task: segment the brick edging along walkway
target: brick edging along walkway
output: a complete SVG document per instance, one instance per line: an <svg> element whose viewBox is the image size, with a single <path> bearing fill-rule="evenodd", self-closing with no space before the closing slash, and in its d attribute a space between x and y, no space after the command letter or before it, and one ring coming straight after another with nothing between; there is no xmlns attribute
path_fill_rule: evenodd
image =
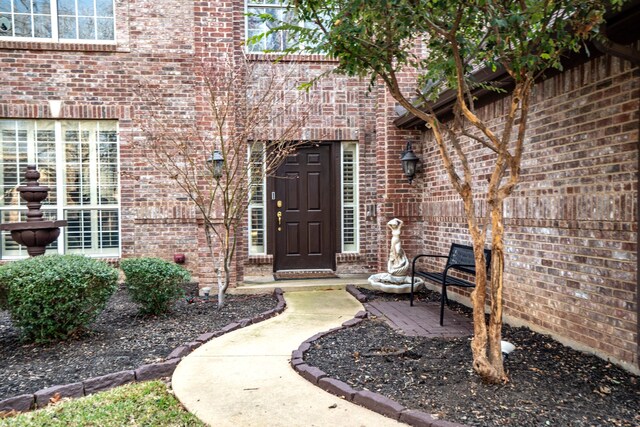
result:
<svg viewBox="0 0 640 427"><path fill-rule="evenodd" d="M283 295L283 291L277 287L273 292L277 300L276 308L263 312L252 318L245 318L232 323L214 332L202 334L193 341L184 344L176 348L167 356L166 361L143 365L134 370L122 371L88 379L80 382L54 386L39 390L32 394L25 394L5 399L0 401L0 413L13 411L22 412L46 406L54 396L75 398L85 396L129 383L134 382L146 381L171 376L179 362L192 351L212 339L241 328L263 321L283 312L286 305Z"/></svg>
<svg viewBox="0 0 640 427"><path fill-rule="evenodd" d="M315 385L330 393L388 417L415 427L465 427L464 425L434 418L429 414L421 411L408 409L395 401L383 395L366 390L357 391L347 384L339 380L328 377L326 373L316 367L307 364L304 360L304 353L310 349L313 342L324 336L347 327L355 326L368 317L368 312L360 311L354 318L343 323L341 327L335 328L325 332L319 333L309 338L300 345L298 349L292 352L291 365L296 372ZM363 294L353 285L347 285L347 291L361 303L367 302L367 297Z"/></svg>

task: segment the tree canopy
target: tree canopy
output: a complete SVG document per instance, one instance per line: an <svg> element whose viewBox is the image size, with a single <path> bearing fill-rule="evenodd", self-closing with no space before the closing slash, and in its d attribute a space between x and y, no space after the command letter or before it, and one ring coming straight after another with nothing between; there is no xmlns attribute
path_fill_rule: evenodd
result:
<svg viewBox="0 0 640 427"><path fill-rule="evenodd" d="M621 5L623 0L554 1L550 0L504 0L500 1L478 0L461 2L452 0L293 0L290 5L299 19L281 23L274 31L290 31L297 37L287 52L323 53L335 58L340 62L334 71L351 76L382 78L388 85L403 69L418 70L420 74L420 94L434 100L444 87L455 88L459 85L455 58L460 57L466 77L482 67L496 68L503 67L517 81L536 76L548 68L562 68L561 58L569 51L577 51L584 47L584 40L596 35L606 10ZM468 84L476 85L481 83L466 79ZM304 25L295 25L290 22L304 22Z"/></svg>

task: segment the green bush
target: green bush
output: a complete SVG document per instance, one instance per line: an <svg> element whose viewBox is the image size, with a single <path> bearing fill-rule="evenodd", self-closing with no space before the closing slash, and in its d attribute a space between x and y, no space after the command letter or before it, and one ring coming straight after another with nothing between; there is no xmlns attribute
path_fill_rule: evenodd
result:
<svg viewBox="0 0 640 427"><path fill-rule="evenodd" d="M36 257L9 263L0 267L0 283L7 285L7 304L14 325L19 328L26 339L41 342L67 338L93 321L105 307L109 299L117 288L118 274L117 270L100 261L77 255L37 256Z"/></svg>
<svg viewBox="0 0 640 427"><path fill-rule="evenodd" d="M7 304L8 288L7 284L2 280L0 280L0 310L5 310L8 308Z"/></svg>
<svg viewBox="0 0 640 427"><path fill-rule="evenodd" d="M121 260L121 267L126 277L125 285L133 301L141 305L141 314L159 314L168 312L173 302L184 294L182 285L191 279L188 271L178 265L156 258L133 258Z"/></svg>

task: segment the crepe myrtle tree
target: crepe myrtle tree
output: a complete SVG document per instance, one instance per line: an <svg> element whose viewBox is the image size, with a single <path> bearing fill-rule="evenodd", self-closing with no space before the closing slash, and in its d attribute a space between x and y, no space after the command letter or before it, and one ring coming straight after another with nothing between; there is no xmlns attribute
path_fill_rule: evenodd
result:
<svg viewBox="0 0 640 427"><path fill-rule="evenodd" d="M371 79L371 84L381 80L398 103L410 113L423 120L431 131L451 183L462 199L475 254L476 286L471 296L473 306L474 336L471 344L474 370L485 380L494 383L507 381L501 354L504 256L504 201L513 191L519 179L532 88L537 78L550 68L562 69L562 55L582 49L586 40L597 34L606 9L620 6L622 1L576 0L474 0L461 2L456 0L291 0L290 11L295 17L282 22L271 31L287 31L292 34L290 51L325 53L339 61L334 72ZM478 70L505 71L512 81L512 91L508 100L508 111L498 126L483 119L476 113L474 94L478 89L500 91L492 82L483 82L476 77ZM471 165L469 140L479 144L492 155L493 167L489 175L478 176ZM454 92L453 119L444 121L430 107L446 89ZM483 248L487 242L489 230L492 253L488 292ZM403 72L416 76L416 85L408 89L399 82ZM482 215L475 201L483 197L488 206L486 215ZM487 326L485 319L485 303L488 295L491 315ZM291 22L306 22L297 26Z"/></svg>
<svg viewBox="0 0 640 427"><path fill-rule="evenodd" d="M151 166L170 178L194 204L203 221L207 245L216 264L218 303L220 309L225 303L225 294L231 282L232 268L240 236L252 197L263 198L262 184L266 176L272 174L284 160L305 142L300 137L314 99L309 93L298 91L299 69L295 64L252 62L243 57L233 59L221 58L208 65L201 65L195 74L193 85L208 107L207 111L198 112L198 117L181 116L174 113L172 95L162 94L161 85L148 81L141 83L139 91L146 105L153 105L144 112L142 129L145 137L141 144L149 156Z"/></svg>

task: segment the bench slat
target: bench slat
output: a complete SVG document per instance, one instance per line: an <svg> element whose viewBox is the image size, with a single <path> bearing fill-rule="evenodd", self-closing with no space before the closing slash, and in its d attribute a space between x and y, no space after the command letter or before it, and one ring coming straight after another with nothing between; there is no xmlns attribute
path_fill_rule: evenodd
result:
<svg viewBox="0 0 640 427"><path fill-rule="evenodd" d="M447 275L446 285L450 286L473 287L475 286L475 283L470 282L463 279L458 278ZM441 285L443 278L443 273L429 272L416 271L415 274L419 276L433 281Z"/></svg>

